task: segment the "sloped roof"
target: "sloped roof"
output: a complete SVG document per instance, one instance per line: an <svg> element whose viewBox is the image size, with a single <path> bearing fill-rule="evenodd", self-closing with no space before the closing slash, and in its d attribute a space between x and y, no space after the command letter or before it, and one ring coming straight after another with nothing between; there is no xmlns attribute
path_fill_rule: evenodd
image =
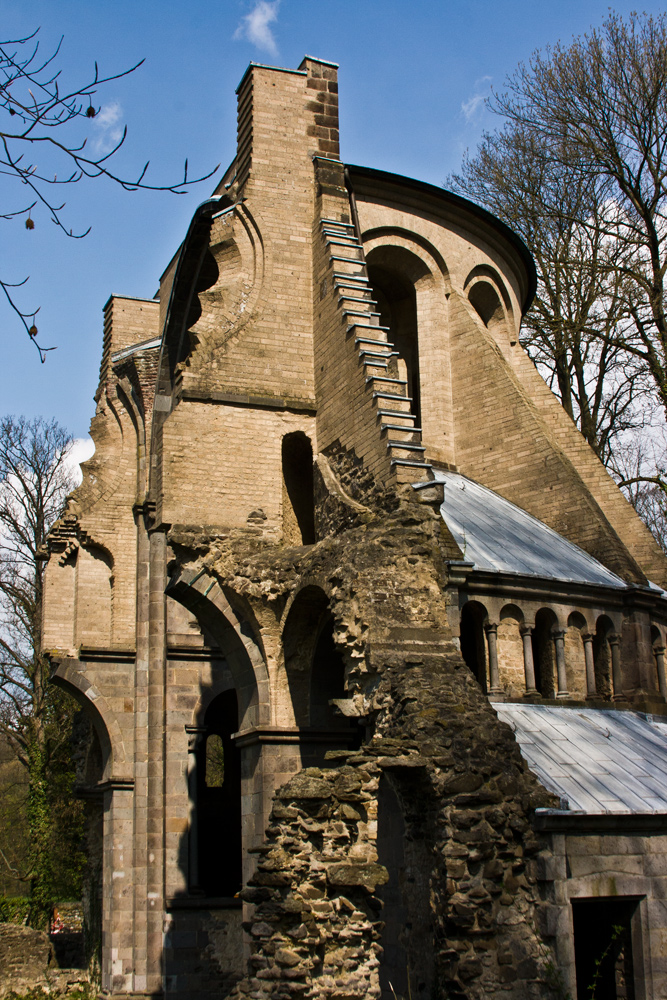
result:
<svg viewBox="0 0 667 1000"><path fill-rule="evenodd" d="M667 813L667 720L659 721L628 711L568 708L556 706L493 703L499 718L511 726L524 759L543 785L561 798L561 808L590 815Z"/></svg>
<svg viewBox="0 0 667 1000"><path fill-rule="evenodd" d="M503 572L624 589L628 584L597 560L534 517L489 489L457 473L434 470L436 480L444 483L444 501L441 507L442 516L468 562L473 562L475 568L495 572Z"/></svg>

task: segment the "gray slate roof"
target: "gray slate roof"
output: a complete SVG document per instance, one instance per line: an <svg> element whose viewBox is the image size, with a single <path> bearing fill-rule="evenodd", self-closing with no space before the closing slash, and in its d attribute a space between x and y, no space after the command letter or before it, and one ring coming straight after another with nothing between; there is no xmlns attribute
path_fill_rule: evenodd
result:
<svg viewBox="0 0 667 1000"><path fill-rule="evenodd" d="M524 759L543 785L561 798L561 808L588 814L667 813L667 722L625 711L567 708L555 706L493 703L499 718L512 727Z"/></svg>
<svg viewBox="0 0 667 1000"><path fill-rule="evenodd" d="M444 502L441 507L442 516L464 555L477 569L512 573L571 582L580 582L616 588L627 588L626 583L594 558L531 515L487 488L457 473L434 470L435 479L444 483Z"/></svg>

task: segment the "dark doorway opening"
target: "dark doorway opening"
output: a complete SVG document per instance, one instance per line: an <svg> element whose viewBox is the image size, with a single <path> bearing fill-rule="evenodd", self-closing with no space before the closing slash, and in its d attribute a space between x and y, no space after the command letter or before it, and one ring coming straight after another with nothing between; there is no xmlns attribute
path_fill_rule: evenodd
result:
<svg viewBox="0 0 667 1000"><path fill-rule="evenodd" d="M413 281L399 269L401 265L406 266L404 255L412 265L413 255L409 253L402 255L399 248L382 248L373 252L368 264L368 272L373 296L380 314L380 324L389 328L388 339L398 353L396 375L407 382L407 395L412 398L411 411L420 424L420 383L417 308L416 292Z"/></svg>
<svg viewBox="0 0 667 1000"><path fill-rule="evenodd" d="M232 896L240 890L242 882L241 797L241 773L239 752L231 738L238 728L238 709L236 691L230 690L217 696L208 707L204 719L206 733L197 770L198 782L197 792L199 848L199 882L205 895L211 897Z"/></svg>
<svg viewBox="0 0 667 1000"><path fill-rule="evenodd" d="M635 966L632 943L633 918L637 912L639 898L623 897L602 897L597 899L572 900L577 990L578 1000L636 1000L635 983Z"/></svg>
<svg viewBox="0 0 667 1000"><path fill-rule="evenodd" d="M311 442L303 432L294 432L284 436L282 442L283 502L283 533L287 541L293 544L309 545L315 542L313 474L313 455Z"/></svg>

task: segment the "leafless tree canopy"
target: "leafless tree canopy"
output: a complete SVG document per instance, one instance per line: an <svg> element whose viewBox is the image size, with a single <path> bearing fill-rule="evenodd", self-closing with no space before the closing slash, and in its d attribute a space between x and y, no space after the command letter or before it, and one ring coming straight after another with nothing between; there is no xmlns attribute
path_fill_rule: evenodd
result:
<svg viewBox="0 0 667 1000"><path fill-rule="evenodd" d="M66 496L74 486L73 472L67 458L72 438L54 421L7 417L0 420L0 730L23 763L27 765L27 750L30 742L43 727L49 704L47 664L41 654L41 614L43 562L40 557L48 530L62 512Z"/></svg>
<svg viewBox="0 0 667 1000"><path fill-rule="evenodd" d="M100 74L97 64L88 80L70 85L64 82L59 64L62 40L48 56L42 55L36 32L29 36L0 43L0 172L18 183L18 203L0 208L0 217L6 221L24 216L26 228L33 229L40 213L44 214L70 238L83 238L89 230L77 233L67 226L63 213L65 206L60 197L59 188L89 179L104 177L128 191L139 189L183 193L186 187L210 177L218 168L201 177L189 179L186 159L182 178L174 183L153 183L148 180L148 162L133 176L124 176L114 170L114 156L125 141L126 130L112 150L98 156L88 151L86 126L100 111L96 98L100 89L111 82L136 71L141 63L121 72L109 75ZM0 287L13 310L36 346L42 362L51 348L40 347L35 319L38 311L22 308L16 300L16 289L24 285L28 278L12 283L0 277Z"/></svg>
<svg viewBox="0 0 667 1000"><path fill-rule="evenodd" d="M465 157L461 172L448 180L450 185L485 205L521 234L536 259L539 285L535 303L524 324L522 342L592 447L620 480L646 479L654 497L664 497L660 469L652 464L642 433L657 407L667 414L667 321L665 295L667 260L667 16L631 15L626 21L612 12L600 28L564 45L537 52L506 81L506 90L493 96L489 107L505 121L500 130L486 135L475 155ZM635 440L633 457L628 457L628 440ZM636 469L630 478L621 467Z"/></svg>

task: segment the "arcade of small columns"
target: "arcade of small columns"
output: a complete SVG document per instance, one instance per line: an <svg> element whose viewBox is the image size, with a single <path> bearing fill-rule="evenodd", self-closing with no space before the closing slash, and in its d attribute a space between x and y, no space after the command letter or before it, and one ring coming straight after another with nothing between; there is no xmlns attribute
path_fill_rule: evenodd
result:
<svg viewBox="0 0 667 1000"><path fill-rule="evenodd" d="M626 701L638 687L654 701L667 702L667 682L664 659L667 627L656 622L645 612L574 607L545 601L515 601L502 596L477 596L461 594L459 626L461 650L464 658L491 700L540 699ZM636 661L641 636L650 651L645 669L625 670L626 661Z"/></svg>

